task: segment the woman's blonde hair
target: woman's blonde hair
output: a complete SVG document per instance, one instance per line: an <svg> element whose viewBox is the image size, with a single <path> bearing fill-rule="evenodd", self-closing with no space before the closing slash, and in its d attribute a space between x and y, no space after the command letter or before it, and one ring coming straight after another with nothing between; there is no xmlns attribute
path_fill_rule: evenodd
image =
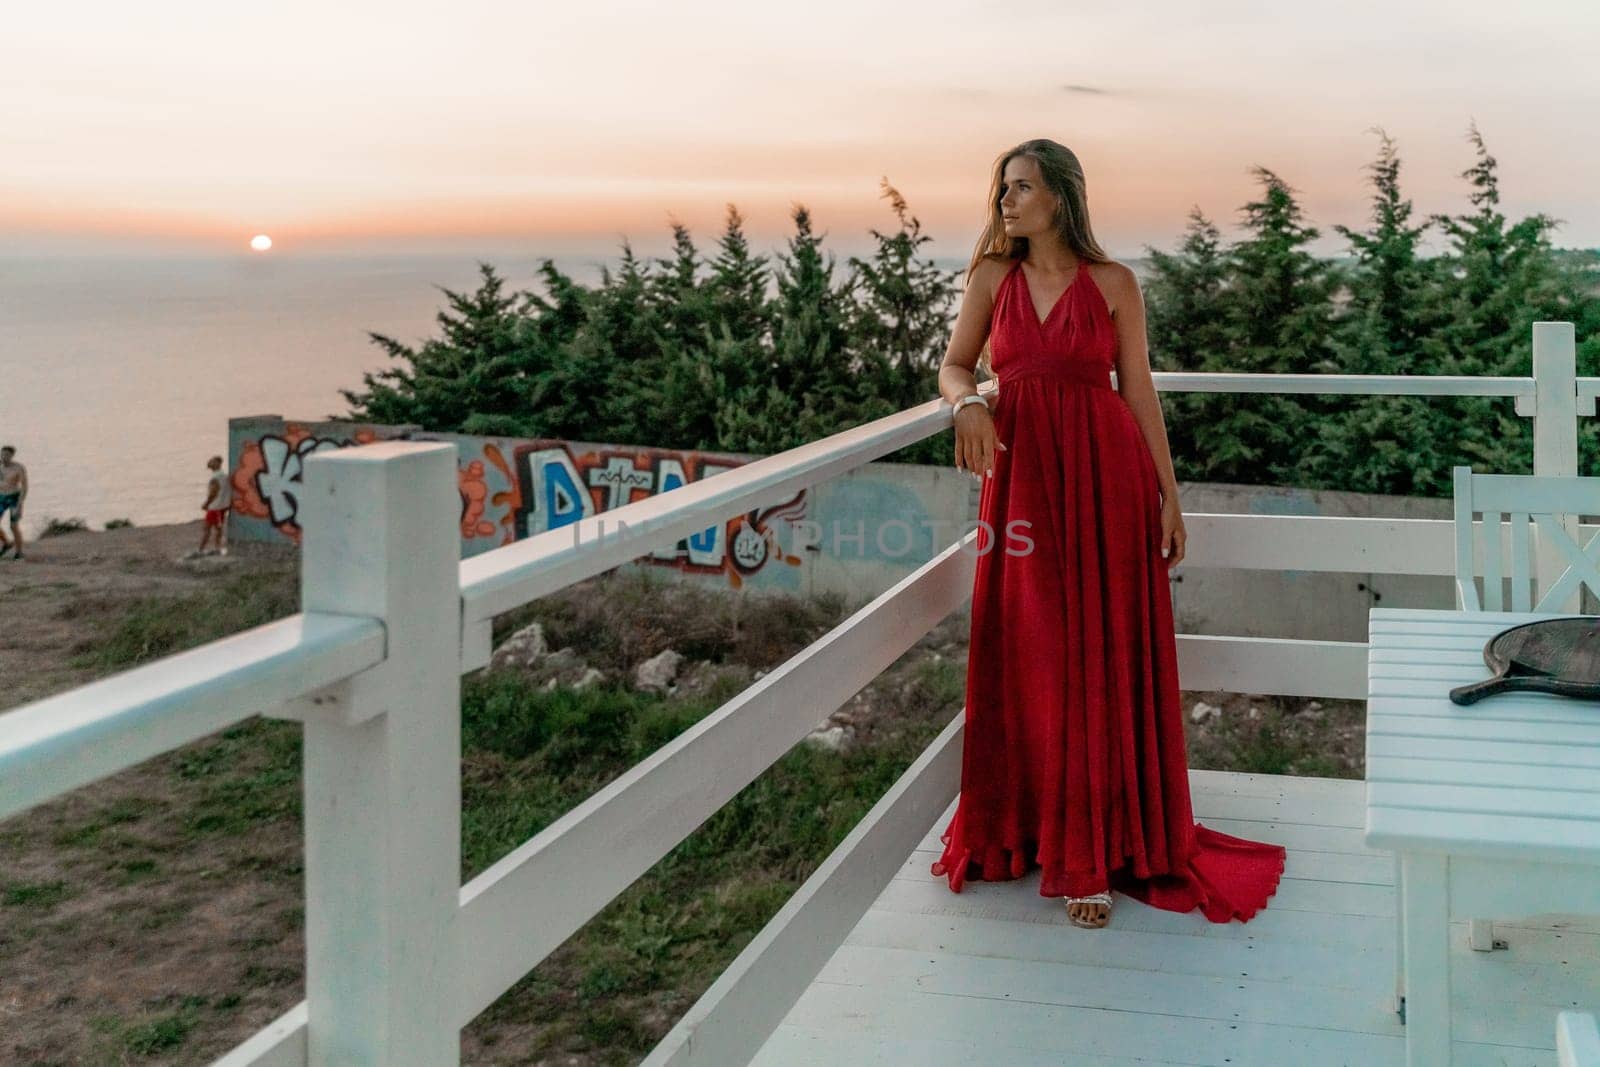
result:
<svg viewBox="0 0 1600 1067"><path fill-rule="evenodd" d="M1008 236L1005 232L1000 205L1005 167L1014 157L1027 156L1036 161L1045 185L1057 198L1056 229L1064 245L1083 261L1104 263L1113 261L1094 238L1088 210L1085 175L1078 158L1069 148L1052 140L1040 138L1025 141L1001 154L994 163L987 205L987 220L964 278L967 283L980 263L987 259L1016 260L1025 258L1028 253L1029 238ZM978 362L989 373L989 346L986 340Z"/></svg>

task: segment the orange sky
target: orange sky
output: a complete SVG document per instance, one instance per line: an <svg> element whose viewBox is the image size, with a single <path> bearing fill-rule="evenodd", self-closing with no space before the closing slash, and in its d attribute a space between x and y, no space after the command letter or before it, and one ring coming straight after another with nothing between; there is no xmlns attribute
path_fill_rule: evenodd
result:
<svg viewBox="0 0 1600 1067"><path fill-rule="evenodd" d="M1137 255L1144 244L1170 245L1196 203L1227 229L1253 191L1251 164L1271 166L1298 189L1329 253L1342 250L1331 224L1361 225L1377 123L1400 142L1406 190L1422 212L1463 210L1467 123L1475 118L1500 162L1507 214L1543 211L1566 220L1557 244L1600 246L1600 141L1588 136L1599 108L1600 5L1590 3L1354 2L1328 6L1245 3L1062 4L1023 0L1008 4L823 2L802 8L738 3L441 4L289 1L262 8L173 0L153 7L99 2L50 9L32 4L8 13L0 76L0 248L70 237L134 246L183 242L228 249L266 231L281 252L413 241L509 239L609 252L625 234L643 251L665 245L671 216L711 239L734 202L758 244L784 238L793 204L806 203L832 248L848 252L894 220L878 189L884 175L904 193L941 255L965 254L977 234L993 156L1018 140L1046 135L1073 147L1085 164L1096 231L1113 254Z"/></svg>

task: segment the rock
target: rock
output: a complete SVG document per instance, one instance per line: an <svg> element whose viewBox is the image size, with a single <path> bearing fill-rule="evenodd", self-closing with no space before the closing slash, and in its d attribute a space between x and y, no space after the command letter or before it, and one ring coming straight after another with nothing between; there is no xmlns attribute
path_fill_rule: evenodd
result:
<svg viewBox="0 0 1600 1067"><path fill-rule="evenodd" d="M844 726L832 726L814 731L805 738L806 742L835 751L841 750L845 745L850 731Z"/></svg>
<svg viewBox="0 0 1600 1067"><path fill-rule="evenodd" d="M870 687L855 694L843 705L831 714L828 721L833 724L843 725L853 730L857 724L870 722L875 716L876 712L873 702L873 692Z"/></svg>
<svg viewBox="0 0 1600 1067"><path fill-rule="evenodd" d="M548 652L547 641L539 623L534 623L512 635L493 652L489 665L489 670L516 670L524 673L544 691L550 691L562 686L583 689L605 680L604 672L587 664L571 646Z"/></svg>
<svg viewBox="0 0 1600 1067"><path fill-rule="evenodd" d="M667 692L675 679L685 657L673 650L668 649L637 665L634 671L634 684L637 689L659 692Z"/></svg>
<svg viewBox="0 0 1600 1067"><path fill-rule="evenodd" d="M1258 720L1261 716L1261 712L1259 707L1251 706L1248 712L1248 717L1253 720Z"/></svg>
<svg viewBox="0 0 1600 1067"><path fill-rule="evenodd" d="M1197 701L1190 713L1192 722L1198 724L1220 715L1220 708L1210 705L1203 701Z"/></svg>
<svg viewBox="0 0 1600 1067"><path fill-rule="evenodd" d="M1311 700L1304 707L1304 711L1312 712L1321 711L1324 706L1321 701Z"/></svg>
<svg viewBox="0 0 1600 1067"><path fill-rule="evenodd" d="M493 652L488 667L492 670L514 668L527 670L536 666L547 653L547 647L541 624L536 622L512 634Z"/></svg>
<svg viewBox="0 0 1600 1067"><path fill-rule="evenodd" d="M669 688L668 692L677 697L695 697L717 690L724 700L747 687L753 679L752 669L742 663L718 664L702 661L690 661L691 665L686 668L680 668L675 685Z"/></svg>
<svg viewBox="0 0 1600 1067"><path fill-rule="evenodd" d="M539 666L552 671L573 671L586 666L572 647L568 646L549 653L545 657Z"/></svg>
<svg viewBox="0 0 1600 1067"><path fill-rule="evenodd" d="M595 680L603 676L602 672L589 666L570 646L549 653L537 663L532 672L537 677L546 677L556 685L579 688L594 684Z"/></svg>

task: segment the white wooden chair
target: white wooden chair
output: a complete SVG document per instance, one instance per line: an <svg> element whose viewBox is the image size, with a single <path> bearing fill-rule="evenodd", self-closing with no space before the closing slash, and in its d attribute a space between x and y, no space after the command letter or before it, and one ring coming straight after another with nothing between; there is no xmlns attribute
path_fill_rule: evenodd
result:
<svg viewBox="0 0 1600 1067"><path fill-rule="evenodd" d="M1597 1027L1595 1015L1587 1013L1568 1010L1557 1013L1557 1048L1559 1067L1600 1067L1600 1031Z"/></svg>
<svg viewBox="0 0 1600 1067"><path fill-rule="evenodd" d="M1580 549L1556 515L1600 515L1600 477L1556 477L1474 473L1469 465L1453 467L1454 487L1455 577L1458 609L1467 610L1556 611L1583 584L1600 596L1600 571L1595 568L1600 555L1600 534ZM1530 553L1529 522L1541 531L1548 544L1559 550L1568 565L1534 605L1535 576ZM1494 946L1492 921L1476 919L1470 922L1469 944L1477 951L1490 951ZM1474 563L1474 513L1482 514L1483 595L1478 595ZM1505 538L1501 525L1509 517L1510 567L1503 556ZM1510 577L1510 606L1504 606L1504 578Z"/></svg>
<svg viewBox="0 0 1600 1067"><path fill-rule="evenodd" d="M1477 474L1468 466L1454 467L1455 573L1458 607L1464 610L1561 611L1560 605L1583 584L1600 596L1600 571L1595 568L1600 556L1600 534L1580 549L1555 515L1600 515L1600 477L1567 477ZM1538 527L1547 544L1559 550L1568 564L1535 605L1532 596L1534 578L1530 556L1529 521ZM1483 594L1480 600L1475 580L1473 513L1483 514ZM1503 554L1503 521L1510 516L1510 575ZM1504 578L1510 577L1511 605L1504 606Z"/></svg>

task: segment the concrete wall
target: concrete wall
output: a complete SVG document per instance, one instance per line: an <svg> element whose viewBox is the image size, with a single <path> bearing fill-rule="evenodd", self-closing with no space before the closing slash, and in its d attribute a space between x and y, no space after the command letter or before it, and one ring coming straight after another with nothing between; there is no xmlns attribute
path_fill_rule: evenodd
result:
<svg viewBox="0 0 1600 1067"><path fill-rule="evenodd" d="M230 474L234 495L230 534L238 540L299 542L298 498L302 460L312 452L387 439L446 441L457 447L461 555L470 556L732 469L761 456L664 449L588 442L484 437L423 432L418 428L342 422L286 421L277 415L230 419ZM975 480L953 469L873 462L766 507L727 520L635 562L688 580L709 581L721 586L806 594L832 592L852 597L875 596L968 532L967 518L976 514Z"/></svg>
<svg viewBox="0 0 1600 1067"><path fill-rule="evenodd" d="M1180 570L1172 585L1176 630L1185 633L1359 641L1367 640L1367 613L1372 606L1453 608L1454 583L1449 577L1303 571L1258 571L1216 568ZM1185 512L1353 517L1451 518L1452 500L1208 483L1184 484L1181 495Z"/></svg>
<svg viewBox="0 0 1600 1067"><path fill-rule="evenodd" d="M1369 573L1321 573L1313 571L1257 571L1215 568L1189 570L1182 567L1172 583L1176 630L1185 633L1366 642L1370 607L1454 608L1455 594L1452 577ZM1193 482L1180 487L1184 512L1443 519L1453 518L1453 499L1401 496ZM1584 588L1579 609L1587 614L1597 611L1594 595Z"/></svg>

